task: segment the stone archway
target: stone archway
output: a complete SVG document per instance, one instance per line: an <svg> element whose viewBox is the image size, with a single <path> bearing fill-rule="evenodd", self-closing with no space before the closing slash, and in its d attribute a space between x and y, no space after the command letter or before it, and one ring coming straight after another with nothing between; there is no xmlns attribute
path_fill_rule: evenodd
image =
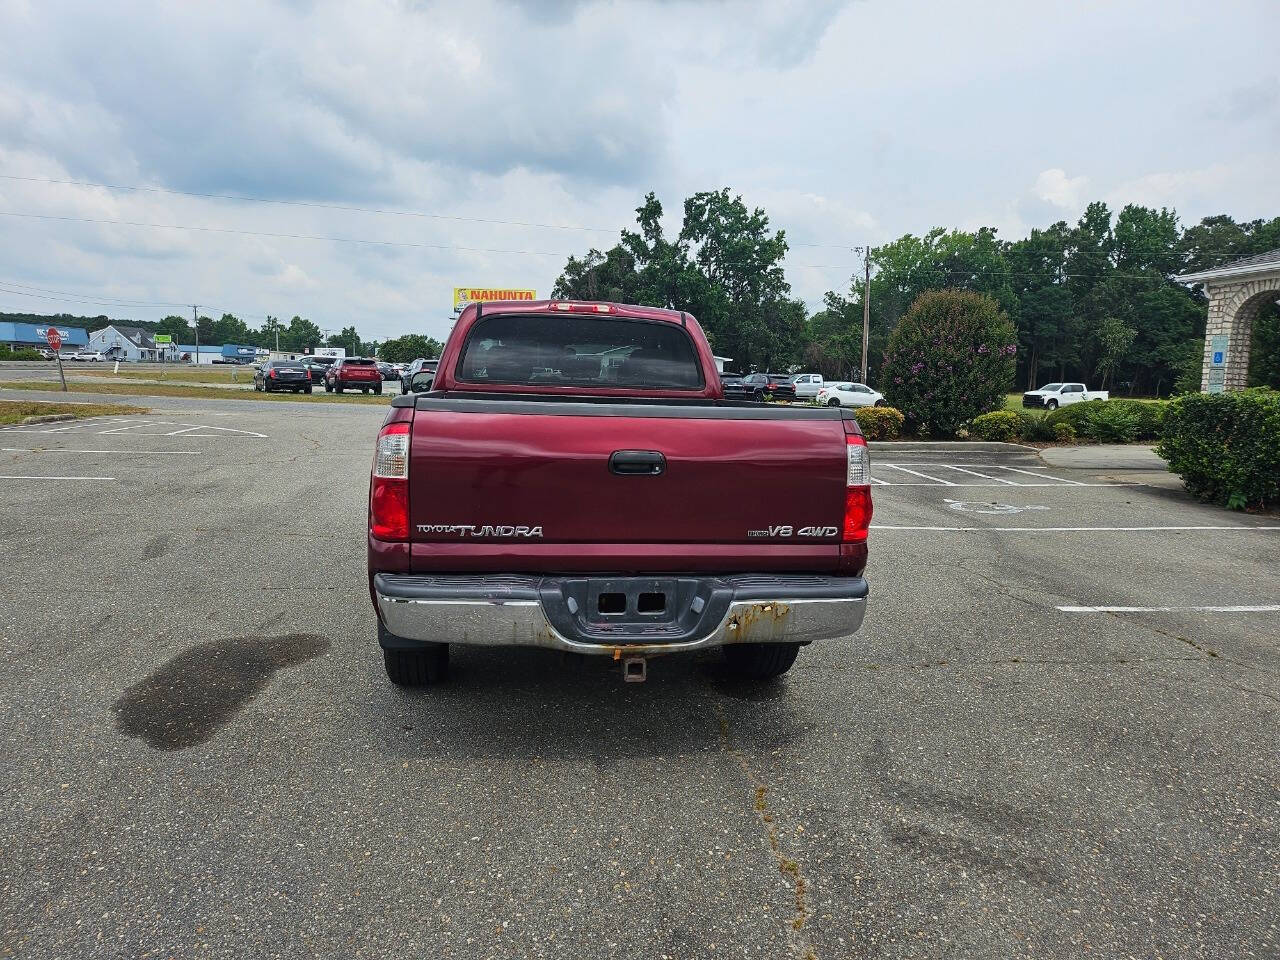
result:
<svg viewBox="0 0 1280 960"><path fill-rule="evenodd" d="M1263 306L1280 299L1280 249L1233 262L1214 269L1181 276L1180 281L1187 283L1203 283L1208 301L1208 312L1202 373L1202 391L1211 393L1244 389L1248 380L1252 323Z"/></svg>

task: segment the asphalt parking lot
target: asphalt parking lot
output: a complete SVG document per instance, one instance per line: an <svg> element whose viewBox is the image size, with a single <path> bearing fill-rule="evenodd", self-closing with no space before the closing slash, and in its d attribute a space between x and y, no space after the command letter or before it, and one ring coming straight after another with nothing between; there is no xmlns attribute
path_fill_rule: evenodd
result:
<svg viewBox="0 0 1280 960"><path fill-rule="evenodd" d="M611 661L574 662L540 651L459 650L447 686L410 694L387 684L374 639L363 554L367 469L382 409L375 406L148 399L149 416L0 429L0 616L3 785L0 790L0 954L24 957L965 957L1280 957L1280 520L1206 508L1142 471L1048 465L1027 450L877 445L867 626L854 639L806 650L782 683L751 689L728 680L714 656L654 661L645 685L623 685Z"/></svg>

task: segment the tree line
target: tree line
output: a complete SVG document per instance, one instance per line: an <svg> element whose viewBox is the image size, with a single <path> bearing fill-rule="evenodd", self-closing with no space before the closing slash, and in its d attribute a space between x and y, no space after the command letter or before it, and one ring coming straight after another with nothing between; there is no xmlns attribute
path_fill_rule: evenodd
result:
<svg viewBox="0 0 1280 960"><path fill-rule="evenodd" d="M871 250L869 380L878 382L889 335L915 299L928 290L959 289L990 295L1012 322L1017 337L1016 381L1030 387L1051 379L1081 380L1123 393L1162 396L1176 389L1198 389L1207 309L1202 290L1178 283L1176 276L1280 247L1280 218L1239 223L1222 214L1183 229L1174 211L1129 204L1114 215L1105 203L1094 202L1073 225L1061 220L1014 241L999 240L995 227L968 231L937 228L920 237L909 234ZM856 378L860 375L864 284L856 274L847 289L825 293L823 308L812 314L792 295L781 264L789 248L783 230L772 231L766 213L725 190L696 194L685 201L681 230L669 239L661 226L662 205L652 192L637 209L637 230L623 229L615 246L570 257L552 289L555 297L615 300L690 311L702 322L717 354L728 356L742 370L805 367L832 379ZM1273 304L1255 320L1250 382L1280 386L1280 310Z"/></svg>
<svg viewBox="0 0 1280 960"><path fill-rule="evenodd" d="M344 348L351 356L377 356L390 362L408 362L414 359L438 357L442 348L440 341L424 335L409 334L383 341L363 340L353 324L327 336L313 321L295 315L288 323L269 315L261 325L254 327L233 314L225 313L217 319L206 316L198 317L199 343L216 347L226 343L301 353L306 349L320 346ZM91 333L112 324L142 329L152 334L169 335L175 344L195 345L195 329L188 318L172 314L158 321L113 319L103 315L87 317L66 314L46 315L5 313L0 318L8 321L46 325L83 327Z"/></svg>

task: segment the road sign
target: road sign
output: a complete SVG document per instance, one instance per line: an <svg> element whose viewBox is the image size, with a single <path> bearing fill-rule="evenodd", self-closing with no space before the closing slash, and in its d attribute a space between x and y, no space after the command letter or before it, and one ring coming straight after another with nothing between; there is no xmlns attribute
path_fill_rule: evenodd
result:
<svg viewBox="0 0 1280 960"><path fill-rule="evenodd" d="M45 336L48 343L55 356L58 368L63 393L68 391L65 377L60 350L62 343L62 339L60 331L53 327L50 327L45 330Z"/></svg>
<svg viewBox="0 0 1280 960"><path fill-rule="evenodd" d="M1225 367L1225 355L1228 349L1229 343L1229 338L1225 335L1214 335L1210 339L1211 367Z"/></svg>

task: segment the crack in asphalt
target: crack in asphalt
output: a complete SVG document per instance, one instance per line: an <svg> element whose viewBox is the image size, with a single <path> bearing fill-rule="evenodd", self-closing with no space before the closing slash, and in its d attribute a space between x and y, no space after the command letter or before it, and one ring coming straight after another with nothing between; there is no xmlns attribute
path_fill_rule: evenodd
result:
<svg viewBox="0 0 1280 960"><path fill-rule="evenodd" d="M793 918L788 925L787 936L793 956L801 960L819 960L811 939L803 932L813 912L808 902L809 885L797 860L788 857L783 849L776 820L768 801L769 787L755 771L744 753L731 743L729 723L722 706L714 703L713 709L717 719L722 750L733 758L754 790L753 809L764 827L770 853L779 871L794 892L795 902Z"/></svg>
<svg viewBox="0 0 1280 960"><path fill-rule="evenodd" d="M954 661L942 660L903 664L882 664L840 665L830 668L834 671L867 669L900 671L938 669L947 667L962 669L985 666L1016 666L1021 665L1078 666L1082 667L1172 662L1203 662L1210 658L1199 656L1179 657L1169 656L1165 657L1123 657L1076 660L1014 657L972 661Z"/></svg>

